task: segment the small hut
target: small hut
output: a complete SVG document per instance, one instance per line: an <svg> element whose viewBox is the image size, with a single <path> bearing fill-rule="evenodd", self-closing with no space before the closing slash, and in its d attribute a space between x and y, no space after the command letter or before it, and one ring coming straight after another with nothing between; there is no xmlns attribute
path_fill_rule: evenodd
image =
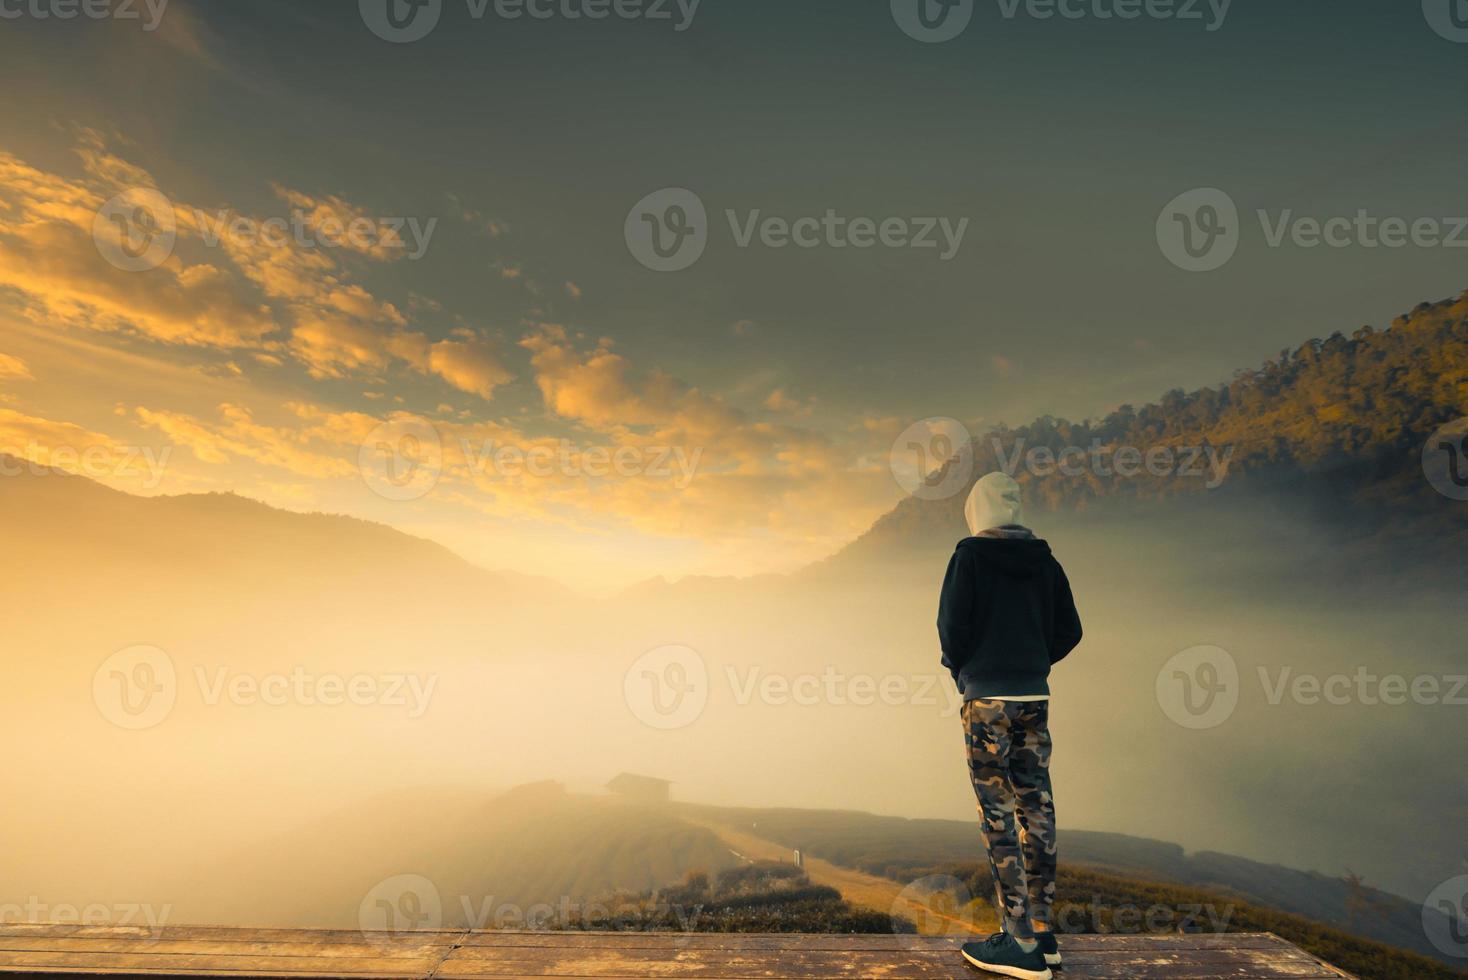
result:
<svg viewBox="0 0 1468 980"><path fill-rule="evenodd" d="M669 802L671 781L624 772L618 775L605 786L608 790L629 800L649 804L665 804Z"/></svg>

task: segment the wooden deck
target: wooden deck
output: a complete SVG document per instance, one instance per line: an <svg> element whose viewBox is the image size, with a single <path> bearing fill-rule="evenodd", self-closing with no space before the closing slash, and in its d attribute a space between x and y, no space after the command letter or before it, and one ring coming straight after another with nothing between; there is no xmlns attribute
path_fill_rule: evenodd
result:
<svg viewBox="0 0 1468 980"><path fill-rule="evenodd" d="M761 935L438 931L406 934L377 934L348 931L169 927L156 932L126 927L0 924L0 975L411 978L438 980L539 977L578 978L709 978L713 980L766 980L770 978L926 978L983 977L958 957L956 940L899 936ZM1348 976L1271 934L1072 937L1061 937L1064 980L1172 978L1336 978Z"/></svg>

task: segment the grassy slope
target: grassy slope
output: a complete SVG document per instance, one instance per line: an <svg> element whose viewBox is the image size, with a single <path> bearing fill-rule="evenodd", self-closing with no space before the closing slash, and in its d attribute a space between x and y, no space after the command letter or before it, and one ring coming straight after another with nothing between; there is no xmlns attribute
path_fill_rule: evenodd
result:
<svg viewBox="0 0 1468 980"><path fill-rule="evenodd" d="M1367 929L1401 938L1431 951L1421 933L1420 906L1392 895L1353 887L1350 882L1215 854L1190 856L1174 845L1115 834L1062 833L1061 847L1068 860L1061 877L1062 899L1084 911L1094 907L1106 922L1106 909L1199 906L1227 931L1271 930L1342 968L1366 977L1464 977L1399 943L1391 944L1370 937ZM887 878L901 887L933 875L953 875L968 882L971 895L987 896L992 886L974 859L980 844L975 826L964 822L894 818L847 811L686 807L692 819L718 824L823 858L832 864ZM1078 931L1094 931L1094 917L1086 913L1078 922ZM1173 930L1181 923L1176 914L1164 924ZM1337 922L1318 920L1331 913ZM1210 928L1206 913L1200 925Z"/></svg>
<svg viewBox="0 0 1468 980"><path fill-rule="evenodd" d="M997 920L991 907L981 904L956 915L933 900L904 891L902 885L891 879L834 863L815 856L805 856L803 864L811 882L835 888L848 902L861 907L913 920L919 933L927 935L947 935L964 934L987 935L997 930ZM736 852L746 859L766 862L791 861L792 853L790 849L742 829L712 820L694 818L689 822L713 830Z"/></svg>

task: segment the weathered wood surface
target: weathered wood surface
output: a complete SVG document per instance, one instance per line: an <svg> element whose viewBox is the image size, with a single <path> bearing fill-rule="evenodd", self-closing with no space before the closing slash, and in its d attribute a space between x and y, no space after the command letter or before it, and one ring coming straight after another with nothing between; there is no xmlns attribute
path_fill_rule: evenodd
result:
<svg viewBox="0 0 1468 980"><path fill-rule="evenodd" d="M397 934L350 931L168 927L155 931L130 927L0 924L0 975L176 977L196 976L310 978L414 978L418 980L487 980L491 978L557 977L563 980L677 978L716 980L800 980L804 978L926 978L983 977L957 957L958 940L904 936L758 935L655 933L583 933L438 931ZM1271 978L1339 978L1347 976L1271 934L1061 937L1065 980L1146 980L1153 977L1186 980L1267 980Z"/></svg>

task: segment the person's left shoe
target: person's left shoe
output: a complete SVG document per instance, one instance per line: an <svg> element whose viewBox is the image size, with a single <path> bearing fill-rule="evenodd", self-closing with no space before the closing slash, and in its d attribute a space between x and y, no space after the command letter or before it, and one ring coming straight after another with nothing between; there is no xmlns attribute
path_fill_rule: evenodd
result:
<svg viewBox="0 0 1468 980"><path fill-rule="evenodd" d="M1024 980L1052 980L1053 975L1038 947L1033 952L1025 952L1012 937L1005 933L998 933L983 942L973 942L964 944L961 950L963 956L971 965L988 972Z"/></svg>

